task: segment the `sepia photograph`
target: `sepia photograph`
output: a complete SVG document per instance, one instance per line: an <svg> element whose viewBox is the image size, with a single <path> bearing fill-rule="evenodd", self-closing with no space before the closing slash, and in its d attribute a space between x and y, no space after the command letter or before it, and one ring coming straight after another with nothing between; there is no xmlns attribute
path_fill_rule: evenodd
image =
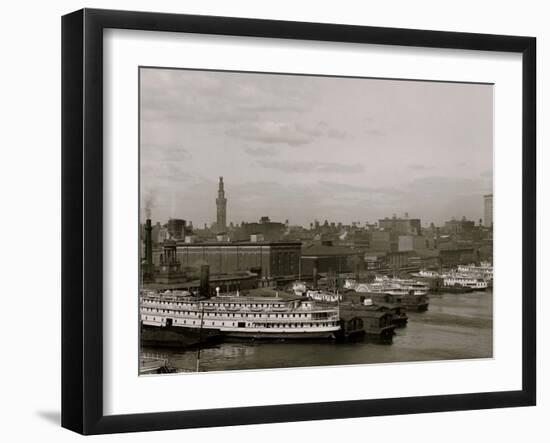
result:
<svg viewBox="0 0 550 443"><path fill-rule="evenodd" d="M224 71L141 66L139 70L139 295L139 375L478 359L493 358L493 84L281 73Z"/></svg>

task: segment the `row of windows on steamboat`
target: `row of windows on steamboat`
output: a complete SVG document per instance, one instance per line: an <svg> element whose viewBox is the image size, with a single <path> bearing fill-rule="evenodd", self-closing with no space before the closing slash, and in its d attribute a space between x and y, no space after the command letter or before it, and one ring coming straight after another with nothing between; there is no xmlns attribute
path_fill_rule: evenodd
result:
<svg viewBox="0 0 550 443"><path fill-rule="evenodd" d="M338 322L325 322L323 323L255 323L249 324L245 327L251 327L282 328L324 327L338 326ZM233 322L228 322L227 325L223 322L216 322L212 321L209 323L204 321L202 326L237 326L237 323ZM177 319L173 322L176 324L200 325L200 321L190 320L177 320ZM161 322L162 318L158 319L153 316L146 316L143 320L148 321L157 321Z"/></svg>
<svg viewBox="0 0 550 443"><path fill-rule="evenodd" d="M198 305L208 307L253 307L262 308L275 307L282 308L288 306L288 303L247 303L233 302L211 303L183 302L163 301L151 299L145 299L143 303L148 304L173 305L179 306L189 307Z"/></svg>
<svg viewBox="0 0 550 443"><path fill-rule="evenodd" d="M203 314L198 311L180 311L162 310L146 308L142 308L142 312L160 313L176 315L178 314L199 317L203 316L206 317L219 317L260 318L323 318L331 316L333 312L320 312L313 315L310 313L301 313L279 314L233 313L216 313L206 312Z"/></svg>

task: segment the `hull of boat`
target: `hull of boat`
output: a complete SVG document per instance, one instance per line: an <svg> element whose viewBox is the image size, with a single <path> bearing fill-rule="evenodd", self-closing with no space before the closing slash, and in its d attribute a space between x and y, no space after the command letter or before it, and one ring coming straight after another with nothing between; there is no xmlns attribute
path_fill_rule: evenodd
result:
<svg viewBox="0 0 550 443"><path fill-rule="evenodd" d="M225 337L232 338L267 340L272 339L278 340L281 339L294 339L298 340L317 339L331 339L335 337L335 331L325 331L303 332L286 332L282 331L270 332L255 332L233 331L229 331L225 332L222 332Z"/></svg>
<svg viewBox="0 0 550 443"><path fill-rule="evenodd" d="M428 301L423 303L415 303L411 304L403 303L403 306L409 311L423 312L427 310L429 305Z"/></svg>
<svg viewBox="0 0 550 443"><path fill-rule="evenodd" d="M441 290L445 292L460 293L466 293L473 292L473 289L469 287L461 286L443 286Z"/></svg>

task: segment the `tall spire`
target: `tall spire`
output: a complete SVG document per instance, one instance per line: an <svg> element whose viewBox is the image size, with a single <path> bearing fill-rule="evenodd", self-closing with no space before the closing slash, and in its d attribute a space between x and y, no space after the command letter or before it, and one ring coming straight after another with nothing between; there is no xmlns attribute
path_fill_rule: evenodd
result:
<svg viewBox="0 0 550 443"><path fill-rule="evenodd" d="M226 216L226 212L227 200L225 196L223 177L220 175L219 180L218 196L216 200L217 216L216 227L218 231L224 231L227 229Z"/></svg>

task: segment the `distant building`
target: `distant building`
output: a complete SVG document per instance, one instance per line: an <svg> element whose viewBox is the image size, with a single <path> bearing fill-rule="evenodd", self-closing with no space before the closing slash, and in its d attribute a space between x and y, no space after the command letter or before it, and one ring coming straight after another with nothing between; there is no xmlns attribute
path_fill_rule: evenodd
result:
<svg viewBox="0 0 550 443"><path fill-rule="evenodd" d="M237 240L245 241L251 238L252 235L261 234L266 241L278 241L282 239L287 230L287 226L283 223L277 222L273 222L266 216L262 216L258 223L243 223L235 235Z"/></svg>
<svg viewBox="0 0 550 443"><path fill-rule="evenodd" d="M221 232L216 235L216 241L226 243L230 241L230 239L228 235L225 232Z"/></svg>
<svg viewBox="0 0 550 443"><path fill-rule="evenodd" d="M168 240L163 243L162 250L159 256L159 261L155 275L155 283L166 284L179 284L187 282L187 275L182 271L180 262L178 261L176 253L176 241L172 240Z"/></svg>
<svg viewBox="0 0 550 443"><path fill-rule="evenodd" d="M299 266L301 247L301 242L226 242L186 243L179 240L176 247L176 258L182 269L189 268L196 268L203 264L210 265L210 275L221 274L233 274L237 272L248 271L257 273L262 280L269 280L287 278L296 278L299 274ZM161 248L153 249L153 261L158 267L160 260Z"/></svg>
<svg viewBox="0 0 550 443"><path fill-rule="evenodd" d="M390 231L397 234L406 234L419 235L421 232L421 219L403 218L399 218L395 217L389 218L388 217L379 220L379 227L386 231Z"/></svg>
<svg viewBox="0 0 550 443"><path fill-rule="evenodd" d="M208 291L212 297L216 294L215 288L219 287L221 293L233 292L239 290L250 290L258 288L258 275L254 273L244 271L232 274L214 275L209 277L209 286ZM173 290L178 289L191 291L199 293L200 288L200 280L195 278L191 279L186 278L183 282L163 282L161 278L157 278L158 281L145 283L144 287L154 290Z"/></svg>
<svg viewBox="0 0 550 443"><path fill-rule="evenodd" d="M380 269L385 266L386 260L386 252L367 252L364 256L365 267L367 271L376 271Z"/></svg>
<svg viewBox="0 0 550 443"><path fill-rule="evenodd" d="M285 237L285 240L292 241L301 241L302 243L309 242L313 240L315 234L309 230L300 226L290 226L288 229L288 233Z"/></svg>
<svg viewBox="0 0 550 443"><path fill-rule="evenodd" d="M475 230L476 226L474 221L468 220L464 218L460 220L452 220L445 222L444 229L446 233L455 235L460 234L471 234Z"/></svg>
<svg viewBox="0 0 550 443"><path fill-rule="evenodd" d="M218 196L216 199L217 216L216 223L216 228L218 232L223 232L227 230L226 210L227 208L227 200L225 196L223 177L219 177L219 181Z"/></svg>
<svg viewBox="0 0 550 443"><path fill-rule="evenodd" d="M195 243L199 240L198 239L197 235L191 234L193 235L186 235L185 239L185 243Z"/></svg>
<svg viewBox="0 0 550 443"><path fill-rule="evenodd" d="M403 235L399 235L398 240L398 252L413 251L421 249L426 249L433 248L433 240L430 241L429 239L423 236Z"/></svg>
<svg viewBox="0 0 550 443"><path fill-rule="evenodd" d="M250 242L256 243L265 241L263 234L259 233L255 233L250 236Z"/></svg>
<svg viewBox="0 0 550 443"><path fill-rule="evenodd" d="M158 221L153 227L152 225L151 238L152 244L157 245L155 244L161 243L168 239L169 236L167 227L166 225L162 226ZM140 224L140 238L143 242L142 245L145 245L146 233L146 224Z"/></svg>
<svg viewBox="0 0 550 443"><path fill-rule="evenodd" d="M423 268L439 267L440 263L439 250L435 249L419 249L412 251L373 252L366 252L364 257L366 271L377 272L384 274L386 273L405 272L415 272Z"/></svg>
<svg viewBox="0 0 550 443"><path fill-rule="evenodd" d="M168 220L167 226L167 230L169 235L171 239L178 240L183 240L185 237L186 221L182 219L177 219L173 218Z"/></svg>
<svg viewBox="0 0 550 443"><path fill-rule="evenodd" d="M493 194L488 194L483 196L484 202L484 226L488 227L492 227L493 225Z"/></svg>
<svg viewBox="0 0 550 443"><path fill-rule="evenodd" d="M160 222L157 222L153 228L152 235L152 240L154 244L162 243L163 242L168 239L169 235L167 226L161 226Z"/></svg>
<svg viewBox="0 0 550 443"><path fill-rule="evenodd" d="M493 243L491 240L487 240L480 244L480 245L477 251L478 259L481 261L488 261L492 262L493 260Z"/></svg>
<svg viewBox="0 0 550 443"><path fill-rule="evenodd" d="M336 246L332 246L325 244L320 245L312 245L302 249L301 268L302 276L312 276L316 267L318 273L326 273L331 271L338 274L342 273L355 272L364 267L364 252L351 249L347 247Z"/></svg>
<svg viewBox="0 0 550 443"><path fill-rule="evenodd" d="M399 252L412 251L414 250L413 237L412 235L400 235L398 238L398 250Z"/></svg>
<svg viewBox="0 0 550 443"><path fill-rule="evenodd" d="M371 234L370 245L370 249L374 251L392 251L391 235L389 231L373 231Z"/></svg>
<svg viewBox="0 0 550 443"><path fill-rule="evenodd" d="M472 243L464 242L449 242L439 245L441 265L447 267L454 267L460 264L469 264L477 260L475 249Z"/></svg>
<svg viewBox="0 0 550 443"><path fill-rule="evenodd" d="M409 257L412 255L410 251L396 251L387 253L386 258L386 262L389 269L393 271L406 270L409 264Z"/></svg>
<svg viewBox="0 0 550 443"><path fill-rule="evenodd" d="M410 260L418 258L420 267L425 269L436 268L440 267L441 263L440 255L440 251L437 249L419 249L414 252L414 256Z"/></svg>

